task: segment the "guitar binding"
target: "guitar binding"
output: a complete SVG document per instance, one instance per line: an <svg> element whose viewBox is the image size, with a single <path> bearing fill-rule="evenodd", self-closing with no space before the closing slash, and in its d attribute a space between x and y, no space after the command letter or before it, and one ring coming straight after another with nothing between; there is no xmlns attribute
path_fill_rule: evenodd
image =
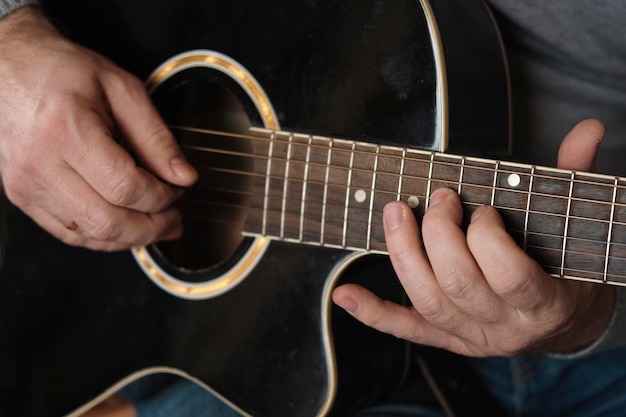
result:
<svg viewBox="0 0 626 417"><path fill-rule="evenodd" d="M179 204L182 212L185 229L194 231L177 241L135 248L132 252L137 262L149 278L166 291L176 296L189 299L205 299L220 295L239 283L255 266L267 247L268 239L263 237L244 237L242 233L251 191L251 177L246 175L233 175L233 172L251 172L249 155L252 151L248 142L206 133L218 131L244 134L252 124L279 130L278 120L267 96L259 84L241 64L222 54L211 50L193 50L175 56L165 62L152 73L146 84L155 104L177 138L188 159L195 165L200 174L199 181L185 193ZM215 184L229 184L219 189Z"/></svg>

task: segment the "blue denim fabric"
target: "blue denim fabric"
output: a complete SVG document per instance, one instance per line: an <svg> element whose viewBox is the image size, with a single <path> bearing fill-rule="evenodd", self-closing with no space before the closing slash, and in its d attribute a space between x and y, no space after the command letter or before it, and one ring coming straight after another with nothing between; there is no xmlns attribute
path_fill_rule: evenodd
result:
<svg viewBox="0 0 626 417"><path fill-rule="evenodd" d="M192 382L180 377L164 374L155 374L140 379L130 384L119 393L136 406L136 417L241 417L241 415L221 401L218 397ZM419 404L413 404L406 400L374 406L349 417L445 417L444 413L432 403L430 397L429 400ZM411 388L422 389L423 384L411 384ZM420 392L420 398L424 398L424 394ZM407 393L412 397L412 392Z"/></svg>
<svg viewBox="0 0 626 417"><path fill-rule="evenodd" d="M507 411L507 417L609 417L626 416L626 348L616 348L611 350L587 356L574 358L561 358L550 356L526 356L510 359L503 358L467 359L470 365L484 382L485 386Z"/></svg>
<svg viewBox="0 0 626 417"><path fill-rule="evenodd" d="M511 359L505 358L467 358L470 369L474 371L475 382L482 385L486 391L505 411L497 417L626 417L626 347L582 357L568 358L541 355L525 356ZM168 417L172 416L189 417L239 417L240 415L224 404L215 396L191 382L169 376L156 375L137 381L121 391L137 407L137 417ZM424 401L430 394L422 392L428 388L424 383L409 384L404 393L393 401L363 410L350 417L444 417L444 413L430 401ZM447 398L453 404L456 398ZM430 371L437 372L436 365Z"/></svg>
<svg viewBox="0 0 626 417"><path fill-rule="evenodd" d="M155 374L140 379L132 383L123 389L119 394L131 402L135 407L137 417L241 417L241 415L228 406L217 397L209 392L204 388L186 379L168 374Z"/></svg>

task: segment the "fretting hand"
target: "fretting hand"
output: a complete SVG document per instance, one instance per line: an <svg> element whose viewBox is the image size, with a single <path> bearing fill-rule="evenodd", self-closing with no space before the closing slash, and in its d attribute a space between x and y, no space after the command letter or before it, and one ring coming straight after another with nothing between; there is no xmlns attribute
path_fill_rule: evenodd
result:
<svg viewBox="0 0 626 417"><path fill-rule="evenodd" d="M351 283L336 289L333 296L334 301L364 323L379 330L416 343L438 347L469 356L511 356L528 352L573 352L588 346L600 337L609 323L615 304L615 287L553 278L523 251L506 232L501 217L493 207L485 206L474 211L466 235L461 228L462 209L458 195L453 190L441 189L433 193L422 223L421 236L414 215L405 203L395 202L386 205L383 216L387 245L394 268L413 306L403 306L381 299L365 289ZM564 139L559 152L558 167L581 171L593 171L596 152L604 134L604 127L597 119L580 122Z"/></svg>

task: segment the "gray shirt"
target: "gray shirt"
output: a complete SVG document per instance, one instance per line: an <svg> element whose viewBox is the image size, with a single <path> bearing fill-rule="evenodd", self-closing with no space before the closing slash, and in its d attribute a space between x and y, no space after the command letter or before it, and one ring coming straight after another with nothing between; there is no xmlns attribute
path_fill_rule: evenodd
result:
<svg viewBox="0 0 626 417"><path fill-rule="evenodd" d="M598 166L600 172L615 175L626 176L626 166L623 162L626 146L626 2L619 0L489 0L500 22L511 67L515 115L514 122L514 145L517 156L532 163L554 165L557 150L561 139L577 122L585 118L595 117L604 121L607 126L607 135L599 155Z"/></svg>
<svg viewBox="0 0 626 417"><path fill-rule="evenodd" d="M0 19L15 10L21 7L29 5L34 5L38 4L38 0L0 0Z"/></svg>
<svg viewBox="0 0 626 417"><path fill-rule="evenodd" d="M607 133L598 158L599 172L626 177L626 3L622 0L488 0L492 6L501 27L510 64L513 86L514 118L514 158L526 162L554 166L560 140L578 122L586 118L598 118L606 124ZM626 288L618 288L618 305L609 328L598 342L582 353L604 350L617 345L626 345Z"/></svg>

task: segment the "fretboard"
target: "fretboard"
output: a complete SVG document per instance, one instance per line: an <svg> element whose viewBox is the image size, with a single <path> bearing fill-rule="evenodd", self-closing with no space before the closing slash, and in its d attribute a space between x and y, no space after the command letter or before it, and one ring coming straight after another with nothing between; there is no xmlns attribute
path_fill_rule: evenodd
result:
<svg viewBox="0 0 626 417"><path fill-rule="evenodd" d="M382 209L390 200L407 201L419 220L429 205L429 197L436 188L445 187L452 189L460 195L467 217L476 207L489 204L499 210L510 233L522 248L537 260L549 274L562 277L626 285L626 179L609 176L425 151L346 140L284 132L273 132L254 128L251 133L258 138L254 143L256 184L245 233L302 243L359 251L386 252L382 221Z"/></svg>

